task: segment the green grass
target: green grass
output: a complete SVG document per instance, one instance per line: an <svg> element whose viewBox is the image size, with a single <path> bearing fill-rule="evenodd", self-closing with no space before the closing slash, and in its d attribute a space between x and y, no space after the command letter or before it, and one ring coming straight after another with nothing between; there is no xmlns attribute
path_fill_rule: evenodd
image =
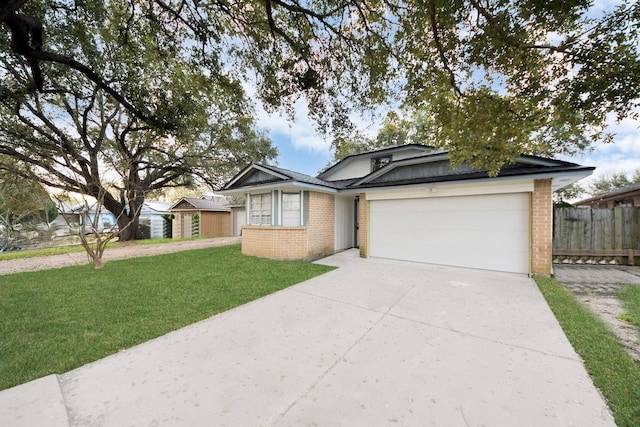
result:
<svg viewBox="0 0 640 427"><path fill-rule="evenodd" d="M0 260L10 260L27 258L41 256L47 256L61 254L65 254L75 252L80 252L85 251L83 247L79 245L74 245L72 246L67 246L21 251L13 251L0 253Z"/></svg>
<svg viewBox="0 0 640 427"><path fill-rule="evenodd" d="M616 336L589 310L574 298L568 290L554 280L549 278L535 277L538 285L572 345L583 360L587 370L595 385L605 397L619 427L638 427L640 423L640 367L625 351L619 343Z"/></svg>
<svg viewBox="0 0 640 427"><path fill-rule="evenodd" d="M0 253L0 260L8 260L19 259L42 256L46 256L78 252L82 252L85 250L80 244L67 246L19 251L13 251ZM172 239L170 238L138 240L125 242L110 242L107 244L107 248L115 248L123 246L161 244L184 241L201 239L198 237L194 238Z"/></svg>
<svg viewBox="0 0 640 427"><path fill-rule="evenodd" d="M0 276L0 390L52 373L62 373L121 350L282 289L328 271L333 268L304 262L280 261L243 256L238 245L117 261L110 261L102 270L95 270L92 265Z"/></svg>
<svg viewBox="0 0 640 427"><path fill-rule="evenodd" d="M620 317L624 320L637 326L640 332L640 286L634 286L630 285L621 289L619 296L625 310L624 314Z"/></svg>

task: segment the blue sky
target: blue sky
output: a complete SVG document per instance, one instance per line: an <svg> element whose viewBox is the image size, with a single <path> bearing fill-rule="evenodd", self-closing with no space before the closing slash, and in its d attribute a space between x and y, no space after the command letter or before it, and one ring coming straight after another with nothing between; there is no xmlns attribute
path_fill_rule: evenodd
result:
<svg viewBox="0 0 640 427"><path fill-rule="evenodd" d="M258 126L267 131L274 144L278 147L279 153L277 161L277 166L314 176L331 161L332 156L329 140L324 140L315 130L312 123L308 118L306 109L303 104L296 104L296 117L292 122L287 118L278 114L269 114L258 107ZM594 150L574 157L560 156L561 159L587 166L595 166L596 170L592 176L580 182L586 184L595 177L614 172L632 172L640 167L640 121L627 119L618 124L611 119L608 130L615 134L614 143L608 144L600 143L594 144ZM377 131L377 124L360 121L360 128L364 133L375 135Z"/></svg>
<svg viewBox="0 0 640 427"><path fill-rule="evenodd" d="M322 138L315 129L313 124L308 117L308 111L303 101L299 101L295 106L296 115L293 120L277 113L270 114L266 112L258 104L257 109L258 127L266 132L280 152L277 161L277 166L314 176L322 169L328 165L331 160L330 141Z"/></svg>

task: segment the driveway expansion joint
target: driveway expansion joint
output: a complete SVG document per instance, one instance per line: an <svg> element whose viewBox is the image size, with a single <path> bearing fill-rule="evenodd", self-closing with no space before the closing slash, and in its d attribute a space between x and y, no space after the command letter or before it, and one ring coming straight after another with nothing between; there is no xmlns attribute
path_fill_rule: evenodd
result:
<svg viewBox="0 0 640 427"><path fill-rule="evenodd" d="M529 351L546 356L558 358L570 361L578 361L578 358L565 356L529 347L481 336L479 335L468 333L458 329L453 328L449 326L444 326L422 321L417 319L413 319L398 315L392 314L388 315L403 320L446 331L452 332L463 337L467 337L483 341L492 343L511 348L515 348L527 351Z"/></svg>

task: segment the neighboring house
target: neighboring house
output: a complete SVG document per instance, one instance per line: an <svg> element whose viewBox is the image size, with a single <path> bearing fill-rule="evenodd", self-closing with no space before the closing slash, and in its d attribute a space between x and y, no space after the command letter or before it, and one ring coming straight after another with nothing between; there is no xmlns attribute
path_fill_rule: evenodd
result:
<svg viewBox="0 0 640 427"><path fill-rule="evenodd" d="M170 203L157 201L145 201L140 211L139 220L138 237L147 239L166 238L171 237L171 231L172 224L169 218L171 205Z"/></svg>
<svg viewBox="0 0 640 427"><path fill-rule="evenodd" d="M551 274L552 192L591 174L594 169L567 162L532 156L521 156L515 164L504 166L497 177L489 178L485 170L472 169L464 165L454 170L450 165L448 154L422 145L405 145L349 156L315 177L268 165L250 164L223 187L223 194L244 194L246 199L246 224L243 228L242 250L245 254L281 259L313 259L352 247L359 247L361 255L428 263L522 273Z"/></svg>
<svg viewBox="0 0 640 427"><path fill-rule="evenodd" d="M575 206L582 206L594 208L612 208L620 206L621 207L636 207L640 206L640 183L636 183L631 185L615 190L587 199L574 203Z"/></svg>
<svg viewBox="0 0 640 427"><path fill-rule="evenodd" d="M213 199L205 198L182 198L170 207L170 211L174 214L173 225L173 238L184 238L200 236L205 237L226 237L232 235L231 209L229 204L224 198L218 197Z"/></svg>
<svg viewBox="0 0 640 427"><path fill-rule="evenodd" d="M109 231L117 227L117 221L115 215L110 212L106 208L102 208L98 214L96 210L96 206L89 206L85 204L81 204L74 206L70 206L65 204L61 204L58 209L60 214L51 225L61 230L56 234L76 234L82 226L86 234L92 232L94 222L98 231L101 232ZM95 223L96 215L98 215L97 222Z"/></svg>

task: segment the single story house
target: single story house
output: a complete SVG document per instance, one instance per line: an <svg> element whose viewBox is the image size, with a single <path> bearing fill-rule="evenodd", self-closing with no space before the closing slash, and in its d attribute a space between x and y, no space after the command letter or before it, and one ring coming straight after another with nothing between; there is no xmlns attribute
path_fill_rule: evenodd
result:
<svg viewBox="0 0 640 427"><path fill-rule="evenodd" d="M171 237L172 228L172 222L168 219L171 214L170 210L171 204L166 202L156 201L145 201L141 208L139 218L138 237L147 239L166 238Z"/></svg>
<svg viewBox="0 0 640 427"><path fill-rule="evenodd" d="M103 206L98 212L96 205L80 204L73 206L62 203L58 206L59 216L50 225L57 230L56 234L61 235L78 234L82 228L85 233L91 233L94 225L99 232L108 232L117 229L117 217Z"/></svg>
<svg viewBox="0 0 640 427"><path fill-rule="evenodd" d="M578 206L583 206L593 208L609 208L609 209L620 206L621 207L640 207L640 183L635 183L628 186L615 190L587 199L578 202L573 205Z"/></svg>
<svg viewBox="0 0 640 427"><path fill-rule="evenodd" d="M206 237L227 237L232 235L231 210L229 203L223 198L217 198L213 199L205 198L185 198L180 199L175 203L169 209L174 216L172 234L173 238L186 238L199 236Z"/></svg>
<svg viewBox="0 0 640 427"><path fill-rule="evenodd" d="M533 156L522 156L513 164L503 167L497 177L489 177L486 170L473 169L465 165L452 169L447 152L415 144L387 148L349 156L314 177L269 165L253 164L246 167L223 187L222 194L244 194L246 201L246 224L243 228L242 250L244 254L281 259L312 259L357 246L362 257L377 257L418 262L520 273L549 275L551 271L552 227L552 192L591 174L594 168L563 161Z"/></svg>

